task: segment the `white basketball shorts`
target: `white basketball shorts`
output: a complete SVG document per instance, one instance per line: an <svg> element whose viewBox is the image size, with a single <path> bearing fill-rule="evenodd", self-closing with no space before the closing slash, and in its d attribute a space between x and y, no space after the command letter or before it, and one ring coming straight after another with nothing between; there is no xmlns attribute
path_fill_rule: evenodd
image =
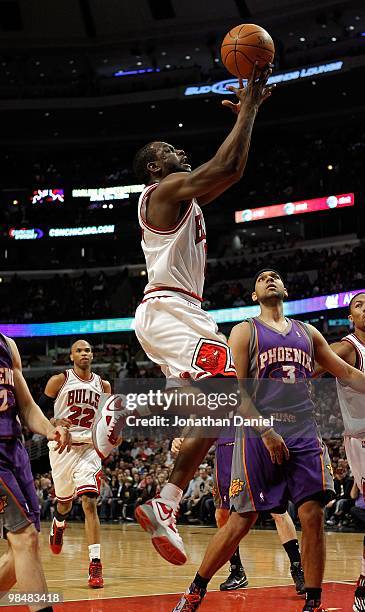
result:
<svg viewBox="0 0 365 612"><path fill-rule="evenodd" d="M360 491L363 495L365 500L365 438L356 438L344 435L344 445L348 462L355 481Z"/></svg>
<svg viewBox="0 0 365 612"><path fill-rule="evenodd" d="M56 442L49 442L49 455L56 496L58 500L62 502L71 501L75 496L79 496L85 493L94 493L99 494L100 489L101 461L92 444L87 444L73 445L69 453L64 451L60 454L54 450Z"/></svg>
<svg viewBox="0 0 365 612"><path fill-rule="evenodd" d="M151 297L147 298L138 306L135 316L135 331L138 339L147 356L154 362L161 366L162 371L167 378L189 378L196 379L214 376L236 376L230 349L219 335L217 326L213 318L197 304L183 297L177 296Z"/></svg>

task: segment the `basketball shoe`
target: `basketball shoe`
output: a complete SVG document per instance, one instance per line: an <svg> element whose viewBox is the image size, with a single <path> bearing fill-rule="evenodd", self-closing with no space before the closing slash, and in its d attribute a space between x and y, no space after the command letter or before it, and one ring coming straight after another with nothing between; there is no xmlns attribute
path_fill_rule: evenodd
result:
<svg viewBox="0 0 365 612"><path fill-rule="evenodd" d="M365 611L365 586L360 583L364 581L364 579L359 578L355 592L354 600L353 609L354 612L361 612Z"/></svg>
<svg viewBox="0 0 365 612"><path fill-rule="evenodd" d="M221 591L237 590L238 589L244 588L248 586L248 580L243 567L241 566L239 567L231 565L230 569L230 573L227 579L219 587Z"/></svg>
<svg viewBox="0 0 365 612"><path fill-rule="evenodd" d="M57 526L55 518L53 518L50 531L49 540L50 548L53 554L60 554L62 550L63 542L63 534L66 527L66 522L63 527Z"/></svg>
<svg viewBox="0 0 365 612"><path fill-rule="evenodd" d="M135 513L136 519L142 528L152 536L152 543L158 553L167 561L175 565L181 565L185 563L187 559L183 543L176 526L176 520L177 508L171 507L171 502L159 497L156 497L141 505L136 508Z"/></svg>
<svg viewBox="0 0 365 612"><path fill-rule="evenodd" d="M92 425L92 439L95 450L101 459L107 458L113 449L117 447L121 442L121 432L125 425L126 417L133 413L125 409L125 396L121 395L113 395L105 394L101 396L99 406Z"/></svg>
<svg viewBox="0 0 365 612"><path fill-rule="evenodd" d="M103 588L104 584L102 573L102 565L100 561L96 560L91 560L89 567L89 572L88 583L91 588Z"/></svg>
<svg viewBox="0 0 365 612"><path fill-rule="evenodd" d="M190 586L188 590L181 598L177 605L172 612L194 612L199 608L206 593L206 590L200 588L193 582Z"/></svg>
<svg viewBox="0 0 365 612"><path fill-rule="evenodd" d="M295 585L297 594L301 595L305 594L304 572L300 562L295 562L291 564L290 569L291 575Z"/></svg>

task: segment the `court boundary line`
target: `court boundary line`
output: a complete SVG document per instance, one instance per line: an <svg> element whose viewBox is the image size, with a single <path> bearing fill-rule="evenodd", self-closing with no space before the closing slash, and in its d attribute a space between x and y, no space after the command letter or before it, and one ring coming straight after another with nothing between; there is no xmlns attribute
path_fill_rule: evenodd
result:
<svg viewBox="0 0 365 612"><path fill-rule="evenodd" d="M95 599L85 598L87 599L80 599L64 600L63 604L64 603L74 602L79 601L97 601L105 599L122 599L144 597L153 597L171 595L177 595L181 594L181 591L176 592L166 593L156 593L137 595L122 595L116 596L102 597ZM264 589L269 588L280 588L289 586L285 584L286 585L266 585L247 587L244 590ZM345 584L351 586L352 583L341 581L327 580L329 581L323 581L323 584ZM218 589L212 589L207 592L222 592ZM298 596L298 600L300 600L300 596Z"/></svg>

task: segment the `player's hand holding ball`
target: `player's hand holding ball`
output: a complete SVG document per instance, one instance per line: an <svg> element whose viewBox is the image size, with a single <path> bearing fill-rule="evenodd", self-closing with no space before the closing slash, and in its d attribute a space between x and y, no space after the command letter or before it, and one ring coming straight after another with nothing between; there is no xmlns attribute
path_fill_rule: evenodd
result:
<svg viewBox="0 0 365 612"><path fill-rule="evenodd" d="M238 98L238 103L234 103L229 100L225 100L221 103L237 115L244 104L258 108L271 94L275 86L267 86L267 81L272 72L272 63L275 51L274 44L270 35L262 28L253 24L243 24L234 28L228 32L222 43L221 50L222 61L229 72L239 79L239 87L230 86L226 88L235 93ZM248 79L247 86L243 86L243 79Z"/></svg>

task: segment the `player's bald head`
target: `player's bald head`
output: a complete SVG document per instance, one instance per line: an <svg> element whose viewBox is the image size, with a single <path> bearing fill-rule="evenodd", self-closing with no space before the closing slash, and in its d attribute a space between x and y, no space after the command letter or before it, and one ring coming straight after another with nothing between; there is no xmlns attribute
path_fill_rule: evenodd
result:
<svg viewBox="0 0 365 612"><path fill-rule="evenodd" d="M88 348L91 352L92 351L92 347L89 342L83 339L79 339L75 341L74 341L72 345L71 346L70 351L71 353L75 352L78 349Z"/></svg>

